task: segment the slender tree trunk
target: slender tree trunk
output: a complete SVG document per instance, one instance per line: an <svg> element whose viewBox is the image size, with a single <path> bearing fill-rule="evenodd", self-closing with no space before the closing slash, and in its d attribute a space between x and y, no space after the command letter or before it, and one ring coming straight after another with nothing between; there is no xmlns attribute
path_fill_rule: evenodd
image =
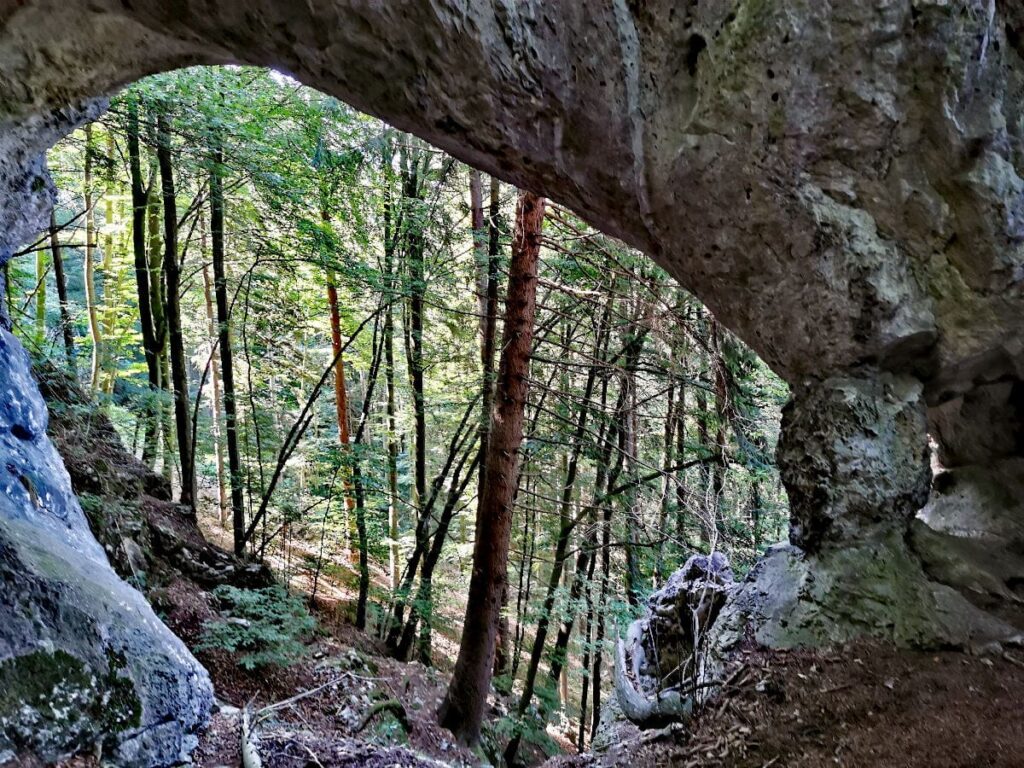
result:
<svg viewBox="0 0 1024 768"><path fill-rule="evenodd" d="M90 373L90 386L94 390L98 387L99 379L100 361L102 357L102 337L98 317L97 296L95 284L95 232L93 202L93 157L95 152L92 124L85 126L84 198L85 210L85 255L84 276L87 312L92 350Z"/></svg>
<svg viewBox="0 0 1024 768"><path fill-rule="evenodd" d="M723 511L726 461L726 436L728 421L728 385L726 373L726 363L721 350L719 323L712 317L710 321L710 329L711 347L713 354L712 364L714 372L714 401L716 425L714 441L714 453L715 461L712 468L712 490L716 529L724 525Z"/></svg>
<svg viewBox="0 0 1024 768"><path fill-rule="evenodd" d="M451 730L461 744L474 745L478 742L489 691L502 593L505 587L508 547L523 431L524 413L528 390L528 373L536 308L537 268L545 203L544 199L530 193L521 193L517 207L516 230L510 267L501 360L497 381L494 411L486 460L485 501L478 510L472 573L460 650L451 682L439 712L440 723Z"/></svg>
<svg viewBox="0 0 1024 768"><path fill-rule="evenodd" d="M423 332L425 286L424 240L420 222L416 222L410 235L407 254L407 262L410 280L409 291L410 355L410 373L414 410L415 437L414 462L416 494L420 504L426 495L426 415L425 410ZM415 172L411 178L412 187L410 197L419 196Z"/></svg>
<svg viewBox="0 0 1024 768"><path fill-rule="evenodd" d="M335 407L338 430L338 439L343 461L348 462L351 458L351 446L349 422L349 410L344 359L341 354L342 342L340 315L336 277L333 269L327 269L327 291L331 329L332 355L337 361L334 372ZM346 512L346 539L351 540L349 522L356 505L352 495L351 467L345 466L343 470L344 503ZM329 225L330 220L325 210L323 217L325 225Z"/></svg>
<svg viewBox="0 0 1024 768"><path fill-rule="evenodd" d="M481 322L482 402L481 417L481 451L485 456L488 444L494 392L494 364L498 317L498 302L500 271L500 232L499 228L500 202L500 182L492 176L490 184L486 260L486 281ZM508 614L509 593L507 583L502 595L495 658L494 676L502 676L508 673L511 641ZM475 240L482 240L483 210L482 189L480 189L478 213L481 221L474 222ZM478 483L478 500L482 498L485 479L486 464L481 461Z"/></svg>
<svg viewBox="0 0 1024 768"><path fill-rule="evenodd" d="M150 296L150 305L153 317L154 341L157 389L158 397L153 400L162 456L162 473L170 480L172 442L171 437L171 418L169 414L167 393L170 387L167 358L167 339L168 331L165 310L165 283L163 271L164 250L162 237L161 214L161 196L154 171L149 186L149 203L147 215L149 237L148 246L148 261Z"/></svg>
<svg viewBox="0 0 1024 768"><path fill-rule="evenodd" d="M47 278L48 268L46 251L41 248L36 251L35 265L36 271L35 306L35 326L34 330L37 348L41 351L45 351L46 339L46 316Z"/></svg>
<svg viewBox="0 0 1024 768"><path fill-rule="evenodd" d="M529 513L525 516L522 544L522 551L519 569L516 608L517 621L510 673L510 683L516 679L521 658L526 626L525 607L529 605L532 589L533 568L536 543L536 508L531 506ZM524 473L526 497L531 497L530 474Z"/></svg>
<svg viewBox="0 0 1024 768"><path fill-rule="evenodd" d="M223 151L218 141L213 148L214 167L210 177L211 237L212 258L219 333L219 345L224 392L225 430L227 439L231 496L232 520L235 554L242 556L245 544L245 524L242 467L239 449L233 362L233 350L230 329L230 318L224 257L224 207L222 174L223 162Z"/></svg>
<svg viewBox="0 0 1024 768"><path fill-rule="evenodd" d="M164 218L164 272L166 283L166 313L169 335L169 356L174 402L174 411L181 480L180 503L194 509L196 502L196 480L192 446L191 403L188 384L187 360L184 345L180 301L180 267L177 244L177 209L168 115L162 110L157 114L158 138L158 159L160 170Z"/></svg>
<svg viewBox="0 0 1024 768"><path fill-rule="evenodd" d="M375 322L373 350L373 356L364 389L364 395L355 438L355 449L352 457L358 550L359 588L357 604L356 627L361 630L365 629L368 598L370 582L368 556L368 541L365 512L366 506L365 491L359 454L359 447L363 441L367 425L381 362L383 340L378 341L378 326ZM337 354L340 366L340 345Z"/></svg>
<svg viewBox="0 0 1024 768"><path fill-rule="evenodd" d="M389 185L384 207L384 266L388 305L384 311L384 358L386 389L387 445L388 519L390 584L393 591L398 589L400 576L399 571L400 554L398 541L399 528L398 467L398 439L397 435L394 342L394 302L396 295L396 280L394 258L397 236L395 229L394 214ZM391 168L390 146L386 156L385 172Z"/></svg>
<svg viewBox="0 0 1024 768"><path fill-rule="evenodd" d="M651 304L644 308L642 299L638 299L635 320L631 323L630 338L626 345L624 357L624 381L625 395L623 412L624 462L630 488L624 493L626 536L624 551L626 562L625 578L627 599L633 607L639 604L641 581L638 547L638 530L640 521L638 499L639 472L636 373L649 326L644 320L649 318Z"/></svg>
<svg viewBox="0 0 1024 768"><path fill-rule="evenodd" d="M663 457L662 467L671 467L674 460L674 432L676 420L674 398L675 393L674 374L674 347L670 352L668 364L669 368L669 378L665 419L664 424ZM673 478L671 472L666 472L663 482L658 521L658 528L657 535L664 540L667 535L670 509L673 495L672 490ZM666 546L657 547L654 576L657 588L665 582L665 552Z"/></svg>
<svg viewBox="0 0 1024 768"><path fill-rule="evenodd" d="M220 377L220 366L217 352L211 351L210 363L211 367L212 391L210 402L211 436L214 445L218 493L218 519L222 527L227 527L227 514L230 504L227 489L220 409L222 400ZM208 333L212 344L218 336L213 294L213 282L211 278L209 266L205 263L206 243L205 224L201 224L201 249L204 255L203 274L204 296L208 327Z"/></svg>
<svg viewBox="0 0 1024 768"><path fill-rule="evenodd" d="M114 238L113 229L115 220L114 215L115 173L115 145L113 132L107 130L106 139L106 158L105 179L103 257L102 266L104 299L103 318L101 325L101 335L104 341L100 363L100 375L104 380L100 385L106 394L112 394L116 376L116 371L113 358L114 352L111 346L113 340L118 291L117 286L119 275L115 279L114 258Z"/></svg>
<svg viewBox="0 0 1024 768"><path fill-rule="evenodd" d="M472 233L474 248L474 258L477 274L477 289L478 317L481 348L481 354L483 358L487 332L487 292L489 271L488 266L489 261L487 255L487 235L485 227L482 186L482 179L480 171L474 169L470 170L470 200Z"/></svg>
<svg viewBox="0 0 1024 768"><path fill-rule="evenodd" d="M62 334L68 368L74 374L76 366L74 340L74 330L70 313L66 278L63 259L56 222L56 211L51 211L49 234L56 286L58 296L61 321Z"/></svg>
<svg viewBox="0 0 1024 768"><path fill-rule="evenodd" d="M595 737L600 722L601 702L601 673L603 662L603 649L608 607L608 593L610 580L611 527L613 506L610 500L605 502L601 528L601 561L602 571L599 598L596 604L597 616L597 623L595 631L592 684L593 688L593 709L591 739ZM618 451L615 464L609 472L606 486L610 489L615 486L623 465L625 435L621 416L628 391L624 386L619 393L615 410L616 422L608 437L608 450L614 442L618 442Z"/></svg>
<svg viewBox="0 0 1024 768"><path fill-rule="evenodd" d="M485 287L481 325L481 352L482 380L481 389L483 397L481 420L481 449L486 453L491 423L491 413L493 401L495 345L498 321L498 303L500 268L500 233L498 222L500 211L500 182L492 176L490 188L490 193L486 264ZM482 464L479 471L478 496L482 495L485 479L486 466ZM481 198L479 213L482 219L483 212Z"/></svg>
<svg viewBox="0 0 1024 768"><path fill-rule="evenodd" d="M584 649L581 667L582 671L579 724L577 739L577 748L578 754L584 752L586 744L586 733L588 698L590 679L591 650L592 646L593 604L589 588L584 588L584 597L586 604L586 617L583 638ZM596 557L590 557L586 580L586 585L592 585L596 561Z"/></svg>
<svg viewBox="0 0 1024 768"><path fill-rule="evenodd" d="M144 355L147 368L150 395L145 405L145 429L142 460L148 466L152 466L156 458L158 431L156 408L154 400L160 385L160 378L157 360L158 350L151 304L150 272L146 236L146 223L149 200L142 177L139 124L139 106L136 98L130 97L128 101L128 120L127 137L131 182L132 212L132 241L137 290L137 298Z"/></svg>
<svg viewBox="0 0 1024 768"><path fill-rule="evenodd" d="M750 501L750 510L752 534L752 541L755 554L760 554L762 534L762 503L760 481L756 475L751 478Z"/></svg>
<svg viewBox="0 0 1024 768"><path fill-rule="evenodd" d="M689 542L686 526L689 497L685 464L687 452L686 412L687 408L687 382L689 355L688 337L682 327L677 327L676 334L673 340L673 346L679 371L678 392L676 400L675 435L675 459L680 468L676 474L676 516L675 531L677 539L681 542ZM689 327L691 319L691 307L682 289L676 288L676 312L681 313L682 325Z"/></svg>

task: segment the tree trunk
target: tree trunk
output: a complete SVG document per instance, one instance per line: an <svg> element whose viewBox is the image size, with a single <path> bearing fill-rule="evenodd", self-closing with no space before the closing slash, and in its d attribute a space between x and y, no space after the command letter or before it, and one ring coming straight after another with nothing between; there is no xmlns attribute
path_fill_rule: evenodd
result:
<svg viewBox="0 0 1024 768"><path fill-rule="evenodd" d="M494 392L494 366L500 271L500 233L498 222L500 211L500 182L491 176L486 256L485 263L486 274L480 277L486 279L481 324L482 401L481 416L481 451L485 456L489 439L490 421ZM508 672L511 642L508 615L509 593L507 583L502 596L495 657L494 676L503 676ZM482 236L483 201L481 188L479 203L480 228L474 223L475 234L478 241ZM478 481L478 501L482 496L486 466L481 462Z"/></svg>
<svg viewBox="0 0 1024 768"><path fill-rule="evenodd" d="M474 249L474 259L477 275L477 291L478 317L481 348L481 356L485 357L484 349L486 344L487 308L487 294L489 270L489 260L487 254L487 235L485 227L482 187L482 179L480 171L473 169L470 172L470 201L472 234Z"/></svg>
<svg viewBox="0 0 1024 768"><path fill-rule="evenodd" d="M35 292L35 326L34 330L36 345L40 352L45 352L46 338L46 313L47 281L48 266L45 249L39 248L35 254L36 281Z"/></svg>
<svg viewBox="0 0 1024 768"><path fill-rule="evenodd" d="M128 99L128 122L127 137L131 182L132 212L132 239L140 325L150 393L144 408L145 428L142 462L152 467L156 457L158 428L154 399L161 383L157 363L158 351L151 302L150 273L146 237L146 222L149 199L142 179L139 124L139 104L135 97Z"/></svg>
<svg viewBox="0 0 1024 768"><path fill-rule="evenodd" d="M223 162L223 150L217 142L213 148L214 166L210 180L211 234L212 256L219 336L219 345L224 392L225 430L227 440L231 494L232 522L235 554L240 556L244 553L245 533L243 483L237 424L232 345L226 275L224 263L224 207L222 174Z"/></svg>
<svg viewBox="0 0 1024 768"><path fill-rule="evenodd" d="M217 352L212 350L210 359L212 386L212 393L210 401L211 435L215 451L218 492L218 518L222 528L227 526L227 512L230 505L227 488L220 412L222 399L220 379L220 366ZM204 255L203 271L204 296L208 327L208 333L212 344L218 336L213 294L213 282L211 278L209 266L205 263L206 243L205 225L201 225L201 249Z"/></svg>
<svg viewBox="0 0 1024 768"><path fill-rule="evenodd" d="M637 401L637 391L636 374L647 333L653 301L645 307L643 298L638 298L635 317L630 326L630 336L625 346L623 384L625 394L622 413L624 448L624 460L629 486L625 494L625 518L626 532L624 552L626 561L625 581L627 599L632 606L638 605L640 600L641 578L638 548L638 530L640 522L638 499L639 471Z"/></svg>
<svg viewBox="0 0 1024 768"><path fill-rule="evenodd" d="M378 341L378 326L375 321L373 355L365 386L359 421L355 438L355 450L352 456L353 482L354 486L358 552L359 588L357 606L356 627L361 630L365 629L369 587L370 583L368 556L368 543L365 513L365 491L358 451L364 437L381 362L383 340ZM339 367L341 350L339 345L337 353Z"/></svg>
<svg viewBox="0 0 1024 768"><path fill-rule="evenodd" d="M115 145L113 132L107 130L106 139L104 214L103 259L102 263L103 283L103 320L101 324L101 335L104 340L99 375L104 381L99 385L107 395L112 394L116 373L111 346L115 325L115 313L118 292L117 286L120 276L115 281L114 254L114 237L113 232L114 220L115 168Z"/></svg>
<svg viewBox="0 0 1024 768"><path fill-rule="evenodd" d="M522 538L522 550L519 569L516 605L516 614L517 620L511 666L509 673L509 690L512 682L516 679L521 658L523 644L525 640L525 607L529 605L532 590L533 568L536 545L536 508L532 506L528 514L524 515L524 526ZM527 471L524 475L526 496L528 499L531 494L531 476Z"/></svg>
<svg viewBox="0 0 1024 768"><path fill-rule="evenodd" d="M63 259L56 222L56 216L55 211L51 211L49 234L56 286L58 296L61 321L62 334L68 368L74 374L76 366L74 340L74 330L70 313L66 278Z"/></svg>
<svg viewBox="0 0 1024 768"><path fill-rule="evenodd" d="M164 262L166 313L169 335L169 358L173 391L175 424L180 465L181 487L180 501L183 505L195 508L197 491L194 461L192 451L191 403L188 384L187 360L185 352L180 303L180 267L177 244L177 212L168 114L162 110L157 114L158 146L158 159L160 170L164 217Z"/></svg>
<svg viewBox="0 0 1024 768"><path fill-rule="evenodd" d="M524 192L519 198L507 296L501 360L497 380L494 411L486 459L485 499L478 509L472 572L460 650L451 682L439 712L439 720L464 746L478 743L489 690L502 593L505 587L508 549L521 446L536 305L537 268L545 203L543 198Z"/></svg>
<svg viewBox="0 0 1024 768"><path fill-rule="evenodd" d="M348 396L344 360L342 354L342 340L339 305L336 278L333 269L327 268L327 292L329 308L332 350L332 358L337 360L334 371L335 408L338 431L338 438L343 463L351 460ZM351 467L345 466L342 470L344 494L344 502L346 513L346 539L350 539L350 531L349 520L355 507L355 502L352 496ZM327 212L322 213L325 226L329 225L330 221Z"/></svg>
<svg viewBox="0 0 1024 768"><path fill-rule="evenodd" d="M154 172L151 176L147 216L149 237L148 244L148 261L150 296L150 305L153 318L157 395L154 399L155 423L162 450L162 469L164 476L170 479L171 453L170 420L165 393L169 391L169 382L167 358L167 326L165 308L163 264L164 252L160 219L161 205L161 196L158 191Z"/></svg>
<svg viewBox="0 0 1024 768"><path fill-rule="evenodd" d="M714 453L715 461L712 468L712 488L714 509L716 514L716 528L724 525L723 511L726 461L725 447L728 418L728 385L726 373L726 364L721 349L719 323L712 317L710 321L710 337L713 356L712 363L714 371L714 401L716 424L714 443Z"/></svg>
<svg viewBox="0 0 1024 768"><path fill-rule="evenodd" d="M603 650L608 602L608 589L610 582L610 559L612 503L605 501L601 527L601 559L602 573L599 598L596 604L597 618L595 633L592 683L593 689L593 715L591 733L591 740L595 737L600 722L601 700L601 672L603 660ZM621 421L621 414L627 392L624 386L619 393L615 410L616 420L607 438L606 449L610 454L612 442L617 442L619 449L615 464L609 472L606 483L609 490L615 486L623 465L624 430Z"/></svg>
<svg viewBox="0 0 1024 768"><path fill-rule="evenodd" d="M95 232L93 204L93 157L95 152L92 124L85 126L84 198L85 210L85 255L84 276L88 322L92 349L92 355L90 373L90 386L94 390L98 387L100 363L102 355L102 339L98 316L97 297L95 285Z"/></svg>
<svg viewBox="0 0 1024 768"><path fill-rule="evenodd" d="M430 164L429 156L416 150L411 153L403 149L403 201L405 236L405 260L408 277L408 316L407 357L414 412L414 470L415 506L423 505L426 494L426 423L424 389L423 326L424 315L425 283L424 238L421 206L423 193L422 186ZM423 154L423 169L419 168Z"/></svg>
<svg viewBox="0 0 1024 768"><path fill-rule="evenodd" d="M394 352L394 303L396 296L396 287L394 257L397 240L391 194L389 185L384 206L384 261L385 283L387 291L386 300L389 304L384 310L384 359L386 388L387 438L388 521L390 582L392 590L397 590L399 583L399 511L397 458L398 454L396 415L395 365ZM391 156L390 146L386 156L385 170L391 169Z"/></svg>
<svg viewBox="0 0 1024 768"><path fill-rule="evenodd" d="M584 595L586 606L586 616L583 639L584 647L581 667L582 671L579 724L576 744L578 753L585 751L588 696L590 677L590 667L592 640L593 610L593 603L590 593L590 588L585 588ZM596 557L591 557L586 577L586 585L592 585L596 561Z"/></svg>
<svg viewBox="0 0 1024 768"><path fill-rule="evenodd" d="M666 543L657 548L654 573L656 587L660 587L664 583L666 566L665 555L670 508L671 506L673 479L672 473L666 471L663 481L659 512L657 536ZM676 420L674 398L675 393L674 370L674 348L671 348L669 358L669 377L664 432L662 466L666 468L671 467L674 460L674 431Z"/></svg>

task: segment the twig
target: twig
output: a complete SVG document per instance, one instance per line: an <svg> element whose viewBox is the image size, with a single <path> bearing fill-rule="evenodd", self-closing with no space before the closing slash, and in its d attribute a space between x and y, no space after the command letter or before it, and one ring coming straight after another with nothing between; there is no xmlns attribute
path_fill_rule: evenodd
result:
<svg viewBox="0 0 1024 768"><path fill-rule="evenodd" d="M289 706L303 699L313 695L329 687L336 685L351 674L347 672L337 678L312 689L300 693L287 699L278 702L264 707L256 712L256 721L260 722L274 712Z"/></svg>
<svg viewBox="0 0 1024 768"><path fill-rule="evenodd" d="M243 768L262 768L262 763L256 743L250 716L250 703L246 704L242 711L241 744L241 752Z"/></svg>
<svg viewBox="0 0 1024 768"><path fill-rule="evenodd" d="M309 746L302 742L293 739L293 743L296 743L300 746L307 752L314 763L320 768L324 768L323 764L319 760L316 754Z"/></svg>
<svg viewBox="0 0 1024 768"><path fill-rule="evenodd" d="M1007 652L1002 652L1002 658L1012 664L1020 668L1024 668L1024 661L1018 659Z"/></svg>

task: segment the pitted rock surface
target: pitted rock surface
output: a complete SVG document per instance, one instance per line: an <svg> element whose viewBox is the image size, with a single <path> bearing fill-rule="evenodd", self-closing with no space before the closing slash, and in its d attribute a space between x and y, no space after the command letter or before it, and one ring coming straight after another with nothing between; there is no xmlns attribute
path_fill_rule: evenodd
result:
<svg viewBox="0 0 1024 768"><path fill-rule="evenodd" d="M207 673L179 640L159 620L142 595L117 577L89 528L71 488L69 477L46 434L48 412L30 375L28 355L6 330L0 332L0 575L0 762L31 755L46 763L99 744L105 758L121 765L172 765L186 760L212 705L212 689Z"/></svg>
<svg viewBox="0 0 1024 768"><path fill-rule="evenodd" d="M927 578L906 539L910 516L927 491L918 475L925 408L951 479L922 517L956 536L1017 536L1020 507L1011 470L1023 456L1024 372L1024 10L1010 0L661 0L566 4L532 0L443 0L389 4L371 0L132 0L25 0L0 4L0 262L43 226L52 191L41 158L48 145L102 108L105 95L145 74L191 64L238 62L273 66L433 142L471 164L568 205L595 226L645 251L692 291L793 386L794 399L780 456L784 480L794 495L794 541L809 549L774 550L757 573L794 599L772 604L804 617L809 641L864 631L920 642L941 642L950 628L983 623ZM35 498L19 479L5 481L13 493L0 499L5 538L21 561L60 561L63 545L94 552L81 514L65 499L40 523L36 498L64 482L46 437L32 437L29 453L13 434L0 443L0 463L38 474ZM35 396L24 363L12 358L0 370L0 386L21 403ZM912 597L930 594L942 611L930 622L920 609L909 622L897 615ZM17 643L72 642L62 635L26 630ZM91 574L119 596L124 586L110 572ZM25 589L50 583L37 569ZM70 545L44 531L59 523ZM157 625L147 641L160 645L167 639ZM13 656L4 628L0 658ZM854 590L837 577L856 574ZM167 706L192 706L172 695ZM840 380L852 399L837 398ZM859 402L878 413L861 416Z"/></svg>
<svg viewBox="0 0 1024 768"><path fill-rule="evenodd" d="M1020 284L1024 274L1024 182L1020 179L1024 64L1014 45L1019 11L983 0L860 0L839 5L799 0L658 0L641 4L618 0L596 6L556 6L538 0L510 3L482 0L400 4L353 0L181 2L92 0L29 0L5 10L0 40L0 123L5 126L5 156L25 158L3 167L20 179L54 137L15 131L30 120L58 121L67 105L102 95L147 73L189 63L246 62L273 66L431 140L473 164L567 204L600 228L646 250L690 288L791 383L872 364L942 384L929 398L969 391L982 377L1017 376L1022 361ZM22 206L17 186L0 201L8 223Z"/></svg>
<svg viewBox="0 0 1024 768"><path fill-rule="evenodd" d="M834 378L800 387L784 409L782 434L776 456L791 506L790 542L808 550L817 550L827 541L851 541L868 535L878 527L893 527L905 532L911 518L928 500L931 472L928 459L926 410L920 383L914 378L886 375L871 379Z"/></svg>

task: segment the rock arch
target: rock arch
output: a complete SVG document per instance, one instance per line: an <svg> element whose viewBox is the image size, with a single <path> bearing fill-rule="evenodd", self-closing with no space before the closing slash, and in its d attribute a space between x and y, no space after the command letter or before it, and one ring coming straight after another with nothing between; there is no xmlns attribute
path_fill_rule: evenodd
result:
<svg viewBox="0 0 1024 768"><path fill-rule="evenodd" d="M1015 588L1024 581L1024 292L1024 58L1024 11L1003 0L864 0L829 4L808 0L610 0L602 3L552 3L541 0L220 0L8 0L0 3L0 261L43 226L52 196L42 154L59 137L103 109L102 96L146 74L188 64L239 62L274 66L435 143L465 161L568 204L595 226L642 249L675 275L793 386L778 459L793 507L792 545L772 550L733 604L733 619L751 620L762 640L780 645L872 633L907 643L985 642L1013 635ZM0 330L0 520L0 574L22 602L3 601L0 664L10 664L33 648L76 650L100 667L110 645L138 653L129 638L143 637L164 656L174 697L154 690L151 670L130 660L126 670L140 696L143 723L155 723L161 698L182 711L209 694L201 671L102 564L42 428L39 401L16 343ZM53 560L88 559L91 579L142 617L114 632L92 624L77 647L52 620L27 621L12 604L32 613L33 590L51 589L55 606L71 576L44 568ZM122 740L123 761L164 762L187 747L186 736L147 730ZM928 433L945 468L929 498ZM49 496L26 492L24 476L40 475Z"/></svg>

